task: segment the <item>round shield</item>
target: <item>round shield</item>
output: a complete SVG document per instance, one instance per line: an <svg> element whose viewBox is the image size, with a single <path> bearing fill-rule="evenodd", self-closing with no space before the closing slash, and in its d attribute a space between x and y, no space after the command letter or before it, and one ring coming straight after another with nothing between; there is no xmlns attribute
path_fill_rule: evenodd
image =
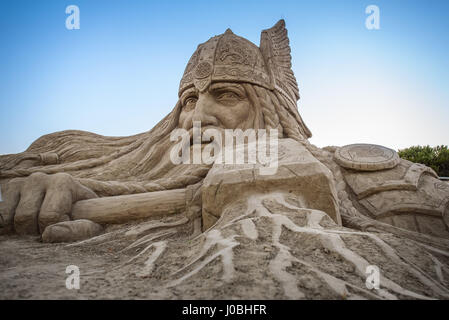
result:
<svg viewBox="0 0 449 320"><path fill-rule="evenodd" d="M379 145L367 144L353 144L351 145L347 145L336 150L334 158L337 163L343 167L361 171L374 171L392 168L396 166L400 161L400 159L396 151Z"/></svg>

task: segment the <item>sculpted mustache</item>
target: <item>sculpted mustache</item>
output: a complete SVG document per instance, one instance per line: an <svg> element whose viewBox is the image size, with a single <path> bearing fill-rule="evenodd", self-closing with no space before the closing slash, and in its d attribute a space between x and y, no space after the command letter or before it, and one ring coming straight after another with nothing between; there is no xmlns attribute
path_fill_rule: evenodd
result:
<svg viewBox="0 0 449 320"><path fill-rule="evenodd" d="M224 129L216 126L211 125L207 125L209 126L201 127L199 138L201 139L200 144L205 145L210 143L214 141L214 137L213 136L208 139L208 141L203 141L204 132L209 129L213 129L218 130L221 134L223 140L224 134ZM189 142L190 146L193 146L194 143L193 138L194 140L193 130L194 128L193 127L188 130L189 138L190 136Z"/></svg>

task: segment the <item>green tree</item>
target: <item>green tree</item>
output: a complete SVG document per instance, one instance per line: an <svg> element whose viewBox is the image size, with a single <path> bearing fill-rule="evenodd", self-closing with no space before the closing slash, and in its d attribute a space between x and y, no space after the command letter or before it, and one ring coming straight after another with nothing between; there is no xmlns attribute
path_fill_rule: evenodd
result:
<svg viewBox="0 0 449 320"><path fill-rule="evenodd" d="M435 170L438 175L444 177L449 177L449 151L448 146L443 145L434 147L432 147L428 146L414 146L404 149L398 151L399 156L404 159L417 163L420 163L430 167Z"/></svg>

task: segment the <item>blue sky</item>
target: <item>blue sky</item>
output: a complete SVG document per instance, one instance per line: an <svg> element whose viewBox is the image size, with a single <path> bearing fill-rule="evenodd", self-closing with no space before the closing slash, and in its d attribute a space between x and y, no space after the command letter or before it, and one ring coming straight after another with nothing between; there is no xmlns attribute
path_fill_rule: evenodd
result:
<svg viewBox="0 0 449 320"><path fill-rule="evenodd" d="M41 135L67 129L79 129L112 136L126 136L149 130L172 109L177 100L178 85L186 64L198 44L230 28L237 34L259 45L260 31L270 27L282 18L286 20L292 49L293 69L298 80L301 97L299 111L314 135L311 142L319 146L342 145L359 142L380 144L396 149L418 144L449 144L449 31L449 1L380 1L376 0L364 1L263 1L183 1L43 0L39 1L1 0L0 8L0 154L20 152ZM365 8L372 3L380 8L380 30L366 30L365 25ZM80 8L80 30L67 30L65 7L72 4Z"/></svg>

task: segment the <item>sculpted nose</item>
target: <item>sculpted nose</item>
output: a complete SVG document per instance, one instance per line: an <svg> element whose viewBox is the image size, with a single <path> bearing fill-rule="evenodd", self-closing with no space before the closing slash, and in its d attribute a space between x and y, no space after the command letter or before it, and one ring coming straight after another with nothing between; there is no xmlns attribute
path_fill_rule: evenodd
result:
<svg viewBox="0 0 449 320"><path fill-rule="evenodd" d="M204 94L199 97L196 103L193 116L192 117L192 121L201 121L201 125L202 127L210 125L218 126L220 121L216 118L214 114L214 110L213 99L206 94Z"/></svg>

